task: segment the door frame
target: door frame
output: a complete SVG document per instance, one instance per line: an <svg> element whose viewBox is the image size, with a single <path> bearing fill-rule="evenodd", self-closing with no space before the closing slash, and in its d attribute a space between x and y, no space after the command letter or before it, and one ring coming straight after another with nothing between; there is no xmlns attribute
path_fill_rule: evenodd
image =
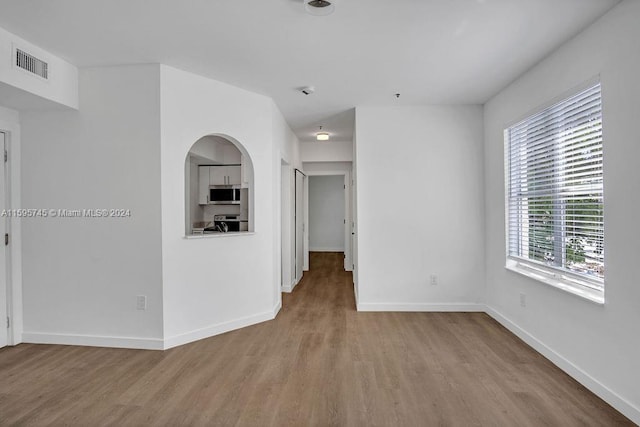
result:
<svg viewBox="0 0 640 427"><path fill-rule="evenodd" d="M344 218L345 222L344 227L344 246L345 250L344 255L344 267L345 271L352 271L353 261L353 255L352 240L351 236L353 220L352 209L352 188L351 171L347 170L327 170L323 171L306 171L307 177L316 176L343 176L344 184L344 209L345 207ZM308 227L305 228L305 242L304 246L305 250L305 270L309 269L309 244ZM309 224L308 193L308 178L305 182L305 223Z"/></svg>
<svg viewBox="0 0 640 427"><path fill-rule="evenodd" d="M293 209L294 217L294 244L293 248L294 256L294 281L293 288L301 280L305 270L308 271L308 228L306 225L308 222L307 210L308 198L307 199L308 185L307 174L303 172L298 168L294 168L294 211ZM298 253L297 249L298 235L298 189L298 173L302 175L303 184L302 185L302 224L302 247L303 257L302 274L298 278Z"/></svg>
<svg viewBox="0 0 640 427"><path fill-rule="evenodd" d="M20 218L16 217L7 218L7 231L10 235L10 244L6 247L7 269L7 315L10 320L7 339L9 346L16 345L22 342L23 320L22 290L21 225ZM20 135L19 112L0 107L0 130L5 134L6 146L8 153L8 160L5 166L6 180L5 209L21 207L20 192ZM0 324L3 328L5 319L0 319Z"/></svg>
<svg viewBox="0 0 640 427"><path fill-rule="evenodd" d="M0 264L4 268L0 269L4 273L0 277L0 338L0 348L9 344L9 323L6 329L4 326L4 318L10 319L11 293L10 285L11 281L11 275L10 254L9 249L4 243L0 243L2 250L0 250ZM3 215L0 216L0 223L2 226L0 229L0 237L4 234L3 232L10 234L10 217L3 214L11 208L8 199L9 189L9 181L8 166L5 158L8 148L8 134L0 129L0 139L3 143L0 147L0 163L1 167L0 174L0 205Z"/></svg>
<svg viewBox="0 0 640 427"><path fill-rule="evenodd" d="M292 201L295 196L292 192L295 184L292 181L295 177L292 171L292 166L283 158L281 158L280 165L280 210L279 214L280 222L280 289L283 292L292 292L295 282L295 254L293 253L295 249L295 225L293 219L295 214Z"/></svg>

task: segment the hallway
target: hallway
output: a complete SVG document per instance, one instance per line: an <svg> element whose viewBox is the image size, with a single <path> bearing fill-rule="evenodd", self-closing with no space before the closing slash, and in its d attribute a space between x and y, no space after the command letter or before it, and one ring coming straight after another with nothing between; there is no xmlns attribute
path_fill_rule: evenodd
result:
<svg viewBox="0 0 640 427"><path fill-rule="evenodd" d="M309 258L310 270L305 272L303 278L295 288L293 293L283 293L283 309L278 316L279 318L290 309L298 312L310 309L329 312L338 316L344 316L345 311L355 311L355 299L353 291L353 284L352 273L344 270L344 258L342 252L309 252Z"/></svg>
<svg viewBox="0 0 640 427"><path fill-rule="evenodd" d="M292 294L283 294L283 308L275 320L203 340L163 352L99 348L25 344L0 350L0 425L274 425L405 426L466 425L537 426L632 425L627 420L483 313L356 313L351 274L342 269L342 253L311 253L310 270Z"/></svg>

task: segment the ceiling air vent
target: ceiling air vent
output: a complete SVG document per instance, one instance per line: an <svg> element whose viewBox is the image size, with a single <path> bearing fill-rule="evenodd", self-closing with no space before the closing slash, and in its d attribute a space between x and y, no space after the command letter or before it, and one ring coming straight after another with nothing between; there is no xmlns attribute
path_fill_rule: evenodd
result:
<svg viewBox="0 0 640 427"><path fill-rule="evenodd" d="M48 79L48 63L34 56L27 53L20 49L16 49L16 66L24 70L40 77L44 79Z"/></svg>

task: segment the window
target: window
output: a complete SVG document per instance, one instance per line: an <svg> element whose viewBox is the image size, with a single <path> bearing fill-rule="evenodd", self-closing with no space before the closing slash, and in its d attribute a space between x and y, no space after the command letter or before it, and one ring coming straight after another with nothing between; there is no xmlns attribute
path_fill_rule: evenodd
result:
<svg viewBox="0 0 640 427"><path fill-rule="evenodd" d="M604 302L603 146L602 135L601 89L598 83L508 128L505 132L507 195L507 238L508 252L507 267L599 302Z"/></svg>

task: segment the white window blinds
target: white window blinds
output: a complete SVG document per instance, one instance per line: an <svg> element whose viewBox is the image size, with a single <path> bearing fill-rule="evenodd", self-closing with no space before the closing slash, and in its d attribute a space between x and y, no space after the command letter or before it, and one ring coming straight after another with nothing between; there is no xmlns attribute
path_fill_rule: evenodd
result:
<svg viewBox="0 0 640 427"><path fill-rule="evenodd" d="M585 278L590 280L577 281L580 285L602 290L604 275L603 173L601 90L599 83L530 117L506 130L507 178L508 255L512 258L523 260L564 272L571 273L569 277Z"/></svg>

